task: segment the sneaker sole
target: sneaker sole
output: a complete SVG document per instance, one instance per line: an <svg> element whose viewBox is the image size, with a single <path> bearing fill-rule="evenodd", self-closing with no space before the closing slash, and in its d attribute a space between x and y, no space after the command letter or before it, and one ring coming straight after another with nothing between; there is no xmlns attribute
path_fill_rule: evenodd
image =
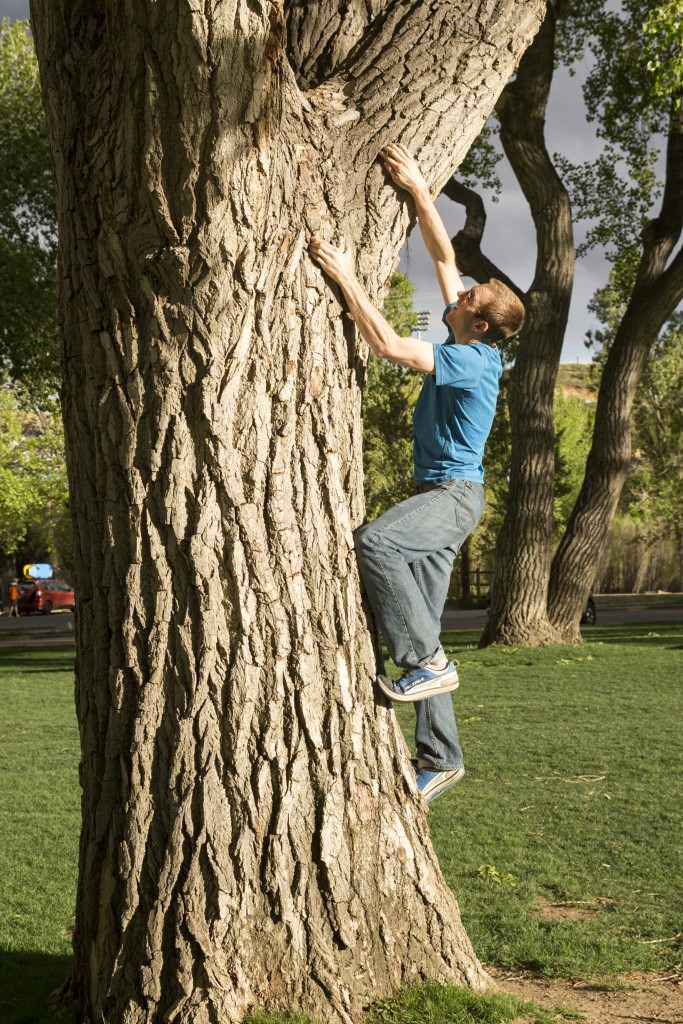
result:
<svg viewBox="0 0 683 1024"><path fill-rule="evenodd" d="M424 800L429 803L444 793L448 788L461 780L465 774L465 769L461 768L448 779L439 784L433 791L426 793L424 789L421 793Z"/></svg>
<svg viewBox="0 0 683 1024"><path fill-rule="evenodd" d="M388 677L377 676L378 684L383 693L393 701L400 703L412 703L443 693L451 692L459 688L459 680L456 672L425 684L421 684L408 694L396 693L391 687L391 680L383 681Z"/></svg>

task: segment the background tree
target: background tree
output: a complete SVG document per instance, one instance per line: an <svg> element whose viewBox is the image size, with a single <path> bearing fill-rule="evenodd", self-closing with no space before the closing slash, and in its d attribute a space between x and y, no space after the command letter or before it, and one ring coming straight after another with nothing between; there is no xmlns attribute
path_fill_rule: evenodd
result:
<svg viewBox="0 0 683 1024"><path fill-rule="evenodd" d="M0 389L0 551L9 554L15 551L25 536L29 525L34 516L35 496L28 470L29 456L23 443L23 427L18 407L11 393L5 389Z"/></svg>
<svg viewBox="0 0 683 1024"><path fill-rule="evenodd" d="M66 511L67 492L60 411L58 407L59 373L56 316L56 229L52 167L40 89L38 67L28 22L1 20L0 25L0 277L0 461L0 556L8 566L17 552L28 549L32 559L50 560L68 571L71 561L70 520Z"/></svg>
<svg viewBox="0 0 683 1024"><path fill-rule="evenodd" d="M647 194L648 174L647 154L658 131L663 133L666 147L663 189L657 215L642 212L640 238L612 255L615 277L621 288L628 281L626 308L616 330L606 360L597 403L594 436L584 481L551 567L548 601L549 616L563 637L578 639L577 623L631 463L630 418L637 387L658 336L683 298L683 246L679 245L683 228L683 107L678 91L664 95L660 87L661 77L653 83L651 65L642 55L642 20L668 5L632 0L624 5L624 17L609 13L593 29L600 58L587 81L586 94L589 112L595 117L600 110L599 126L606 143L607 155L625 158L636 199ZM599 234L611 222L618 240L624 213L609 209L596 228ZM583 174L584 188L577 193L578 204L590 213L595 192ZM671 46L676 73L672 81L680 84L683 56ZM625 113L630 104L641 113L634 132L633 118ZM613 169L607 164L601 176L608 186L613 180Z"/></svg>
<svg viewBox="0 0 683 1024"><path fill-rule="evenodd" d="M635 399L632 421L634 453L625 488L620 500L615 536L610 538L601 567L601 575L610 587L630 587L637 592L647 589L680 589L683 579L683 397L683 333L681 329L681 316L677 315L656 344L643 374ZM610 341L610 323L616 318L609 312L616 293L610 291L601 297L600 310L607 327L600 335L606 348L597 355L600 361L607 357Z"/></svg>
<svg viewBox="0 0 683 1024"><path fill-rule="evenodd" d="M581 486L591 441L594 418L593 386L586 368L560 368L554 398L554 470L553 533L556 540L561 537ZM472 538L472 558L478 565L489 573L495 564L495 544L508 508L511 458L510 420L507 400L508 368L501 379L500 396L492 430L488 440L484 460L485 470L486 504L484 515Z"/></svg>
<svg viewBox="0 0 683 1024"><path fill-rule="evenodd" d="M421 382L422 375L397 364L378 359L370 352L363 395L363 456L365 505L368 518L374 519L394 504L414 492L413 469L413 413ZM383 313L400 336L409 336L417 323L417 315L413 312L412 296L416 288L405 274L396 273L391 276L389 292L383 306Z"/></svg>
<svg viewBox="0 0 683 1024"><path fill-rule="evenodd" d="M55 271L57 243L52 169L36 58L28 22L1 20L0 25L0 279L0 371L20 386L27 400L38 406L57 394L59 383L58 348L57 344Z"/></svg>
<svg viewBox="0 0 683 1024"><path fill-rule="evenodd" d="M570 393L560 383L555 392L553 412L555 437L554 494L553 524L555 537L558 541L563 534L583 481L592 439L596 406L578 395Z"/></svg>
<svg viewBox="0 0 683 1024"><path fill-rule="evenodd" d="M543 26L496 105L501 144L528 201L536 229L537 253L535 277L524 297L529 312L508 386L512 447L508 511L497 540L495 599L482 642L538 643L579 637L578 624L630 461L629 420L634 391L657 335L683 296L683 255L673 253L680 237L683 188L681 116L674 96L662 100L653 87L642 45L642 21L660 5L633 0L615 14L598 5L553 0ZM553 396L572 289L575 257L570 192L580 217L595 218L586 244L607 243L616 287L628 286L629 301L605 365L596 413L593 441L583 484L559 546L553 558L554 462ZM597 57L584 89L589 117L596 119L605 150L603 158L587 167L574 167L565 159L551 159L543 137L546 103L558 59L571 63L588 45ZM480 197L463 183L452 181L445 193L466 206L466 225L453 241L463 270L480 281L494 275L515 286L480 250L486 217ZM666 176L660 210L654 219L649 212L656 193L652 142L664 130L667 147Z"/></svg>
<svg viewBox="0 0 683 1024"><path fill-rule="evenodd" d="M58 413L37 414L26 410L18 398L15 389L7 384L0 386L0 552L7 556L19 551L30 535L33 545L60 566L70 567L70 524L68 512L68 492L64 456L64 442L61 418Z"/></svg>
<svg viewBox="0 0 683 1024"><path fill-rule="evenodd" d="M683 325L679 316L656 346L645 370L636 398L634 414L634 442L637 454L637 468L629 480L629 505L633 512L637 508L646 520L656 538L668 535L674 540L678 563L679 586L683 585Z"/></svg>
<svg viewBox="0 0 683 1024"><path fill-rule="evenodd" d="M372 1000L420 978L452 979L478 988L486 984L432 852L410 764L392 712L372 692L376 658L361 605L351 533L363 517L359 396L367 354L329 285L306 254L311 232L356 243L358 272L375 300L385 286L410 219L410 204L390 185L375 155L388 138L411 145L436 192L461 160L538 25L544 4L506 0L476 8L461 0L302 4L233 0L200 9L183 1L136 4L135 15L109 0L31 0L55 172L60 239L59 304L65 377L63 394L78 592L76 697L82 748L83 822L70 998L84 1020L179 1021L240 1020L251 1007L292 1008L332 1020L352 1020Z"/></svg>

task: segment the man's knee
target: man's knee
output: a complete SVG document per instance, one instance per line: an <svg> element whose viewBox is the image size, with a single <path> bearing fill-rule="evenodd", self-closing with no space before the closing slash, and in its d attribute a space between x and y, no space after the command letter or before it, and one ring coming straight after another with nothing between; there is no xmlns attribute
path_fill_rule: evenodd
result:
<svg viewBox="0 0 683 1024"><path fill-rule="evenodd" d="M373 528L374 523L366 523L355 531L354 536L354 545L358 562L362 565L371 557L375 550L375 531Z"/></svg>

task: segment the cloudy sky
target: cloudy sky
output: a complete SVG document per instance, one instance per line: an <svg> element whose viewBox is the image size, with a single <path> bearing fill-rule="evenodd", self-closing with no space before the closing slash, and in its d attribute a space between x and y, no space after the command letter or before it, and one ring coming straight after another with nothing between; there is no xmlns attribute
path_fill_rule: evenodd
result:
<svg viewBox="0 0 683 1024"><path fill-rule="evenodd" d="M503 160L498 167L504 190L498 203L486 202L488 218L482 246L487 255L525 291L533 277L535 257L535 236L527 204L506 164ZM580 86L581 74L572 77L559 71L555 76L547 118L546 135L549 152L562 152L575 162L590 159L601 151L591 127L584 120ZM608 268L600 252L592 252L577 265L570 317L562 357L565 362L589 362L590 355L583 342L587 330L595 325L586 307L596 288L606 282ZM442 303L431 269L431 263L416 230L403 249L399 269L406 271L416 286L415 309L430 311L430 331L422 336L434 341L442 340L444 331L441 323ZM444 198L439 198L437 204L451 237L463 226L464 209ZM28 0L0 0L0 17L28 18ZM576 233L578 242L582 236L579 228ZM467 286L475 282L466 279Z"/></svg>

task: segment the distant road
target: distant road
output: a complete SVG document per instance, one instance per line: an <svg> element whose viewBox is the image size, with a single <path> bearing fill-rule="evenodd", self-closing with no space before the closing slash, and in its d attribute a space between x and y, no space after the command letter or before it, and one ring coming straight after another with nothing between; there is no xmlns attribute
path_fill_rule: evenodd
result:
<svg viewBox="0 0 683 1024"><path fill-rule="evenodd" d="M46 615L39 614L23 615L18 618L14 617L10 618L6 609L0 617L0 633L12 632L31 633L38 632L42 633L46 631L61 632L74 631L74 614L69 611L59 610Z"/></svg>
<svg viewBox="0 0 683 1024"><path fill-rule="evenodd" d="M55 611L48 615L36 614L9 618L6 608L0 619L0 648L12 646L42 646L74 644L74 613L66 611Z"/></svg>
<svg viewBox="0 0 683 1024"><path fill-rule="evenodd" d="M47 646L51 644L61 645L74 642L74 616L72 612L60 611L46 615L34 614L10 619L6 611L0 618L0 647L25 644ZM601 608L599 597L596 601L597 626L615 626L653 623L658 622L678 622L683 624L683 597L679 606L639 607L636 598L632 606L624 601L623 606ZM461 629L484 629L488 614L482 610L468 610L446 609L442 618L442 628L446 630ZM588 632L592 627L584 627Z"/></svg>

